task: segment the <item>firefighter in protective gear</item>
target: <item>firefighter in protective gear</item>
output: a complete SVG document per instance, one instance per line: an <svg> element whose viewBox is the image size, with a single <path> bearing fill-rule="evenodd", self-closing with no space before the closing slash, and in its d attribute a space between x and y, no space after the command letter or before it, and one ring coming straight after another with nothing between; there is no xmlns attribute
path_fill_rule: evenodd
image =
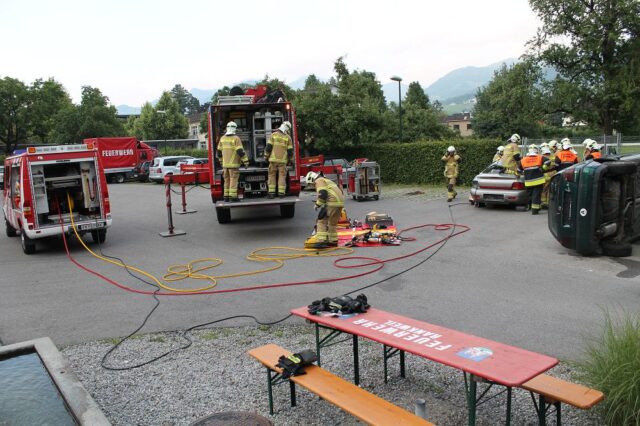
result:
<svg viewBox="0 0 640 426"><path fill-rule="evenodd" d="M518 134L513 134L509 139L504 151L503 157L500 161L501 165L505 168L504 173L519 175L518 161L520 161L520 147L521 139Z"/></svg>
<svg viewBox="0 0 640 426"><path fill-rule="evenodd" d="M589 138L588 138L583 141L584 150L583 155L583 161L584 161L588 160L593 148L596 143L596 141Z"/></svg>
<svg viewBox="0 0 640 426"><path fill-rule="evenodd" d="M590 151L588 155L585 156L585 161L587 160L601 158L602 156L601 150L602 146L594 141L593 142L593 143L590 147Z"/></svg>
<svg viewBox="0 0 640 426"><path fill-rule="evenodd" d="M519 162L520 167L523 171L525 180L525 186L527 189L529 196L532 214L537 216L541 207L541 197L542 191L545 181L544 172L547 166L545 166L543 156L539 154L538 146L531 144L533 145L529 145L527 155L522 158Z"/></svg>
<svg viewBox="0 0 640 426"><path fill-rule="evenodd" d="M286 197L286 189L287 165L293 161L294 150L291 137L287 134L291 131L291 122L285 121L271 136L265 148L265 155L269 163L268 172L268 198L274 198L276 194L276 181L277 183L277 193L280 198Z"/></svg>
<svg viewBox="0 0 640 426"><path fill-rule="evenodd" d="M320 174L313 172L309 172L306 176L306 181L315 185L317 197L315 205L318 212L315 235L308 239L305 243L305 248L319 248L336 247L338 244L338 238L337 225L340 219L344 206L344 195L341 189L334 182Z"/></svg>
<svg viewBox="0 0 640 426"><path fill-rule="evenodd" d="M447 201L450 202L456 197L457 193L454 189L459 172L459 164L461 161L461 157L457 154L454 146L450 146L447 149L447 153L442 157L442 161L445 163L444 174L445 178L446 176L447 184L448 197Z"/></svg>
<svg viewBox="0 0 640 426"><path fill-rule="evenodd" d="M550 158L552 161L555 160L555 156L558 149L558 142L554 139L549 142L548 145L551 152L551 156Z"/></svg>
<svg viewBox="0 0 640 426"><path fill-rule="evenodd" d="M499 146L494 156L492 161L493 163L497 162L503 157L504 151L504 146Z"/></svg>
<svg viewBox="0 0 640 426"><path fill-rule="evenodd" d="M229 202L239 202L237 190L238 191L239 170L241 163L246 167L249 162L248 158L243 148L241 139L235 134L237 126L235 122L231 121L227 125L225 135L220 138L217 149L217 156L221 161L223 170L224 192L224 201Z"/></svg>
<svg viewBox="0 0 640 426"><path fill-rule="evenodd" d="M557 172L555 168L554 156L549 146L541 147L541 154L543 157L544 162L542 163L547 167L544 173L545 181L542 189L541 200L541 208L544 209L548 208L549 192L551 179Z"/></svg>
<svg viewBox="0 0 640 426"><path fill-rule="evenodd" d="M578 158L574 151L571 143L568 138L562 139L562 150L558 151L555 156L556 170L560 171L577 163L578 163Z"/></svg>

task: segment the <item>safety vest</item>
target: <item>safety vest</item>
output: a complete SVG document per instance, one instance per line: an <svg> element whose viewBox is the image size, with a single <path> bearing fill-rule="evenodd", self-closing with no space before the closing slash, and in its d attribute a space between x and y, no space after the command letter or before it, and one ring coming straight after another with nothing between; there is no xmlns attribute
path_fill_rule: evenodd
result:
<svg viewBox="0 0 640 426"><path fill-rule="evenodd" d="M570 150L562 150L558 152L557 151L555 161L558 165L557 170L562 170L574 164L578 163L578 159L577 155Z"/></svg>
<svg viewBox="0 0 640 426"><path fill-rule="evenodd" d="M334 182L329 179L322 177L318 177L315 182L316 192L318 195L322 190L326 190L328 194L326 202L318 197L316 201L316 206L322 206L326 204L327 207L344 207L344 195L342 191Z"/></svg>
<svg viewBox="0 0 640 426"><path fill-rule="evenodd" d="M243 149L243 146L240 138L236 135L225 135L220 138L218 146L218 151L222 158L222 168L239 168L241 162L248 162L248 159Z"/></svg>
<svg viewBox="0 0 640 426"><path fill-rule="evenodd" d="M444 176L448 178L458 178L459 169L458 164L461 159L460 155L455 154L454 156L446 155L441 158L445 163Z"/></svg>
<svg viewBox="0 0 640 426"><path fill-rule="evenodd" d="M275 131L271 136L267 144L272 146L271 152L268 161L275 163L281 163L285 164L288 163L290 153L293 154L293 147L291 139L289 136L279 131Z"/></svg>
<svg viewBox="0 0 640 426"><path fill-rule="evenodd" d="M537 154L531 154L533 155L528 155L522 158L520 162L521 166L524 171L525 185L526 187L535 186L539 185L544 184L545 180L543 169L543 162L544 160L542 156Z"/></svg>

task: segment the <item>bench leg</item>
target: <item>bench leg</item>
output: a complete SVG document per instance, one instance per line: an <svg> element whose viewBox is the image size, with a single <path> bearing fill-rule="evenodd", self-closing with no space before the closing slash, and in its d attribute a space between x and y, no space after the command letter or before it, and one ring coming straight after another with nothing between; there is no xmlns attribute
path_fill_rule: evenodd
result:
<svg viewBox="0 0 640 426"><path fill-rule="evenodd" d="M317 364L320 368L321 365L320 346L320 329L318 323L315 323L315 330L316 344Z"/></svg>
<svg viewBox="0 0 640 426"><path fill-rule="evenodd" d="M386 384L388 381L388 360L394 356L399 353L400 365L400 375L402 378L406 378L405 367L405 352L402 350L387 346L388 345L383 345L383 349L384 381Z"/></svg>
<svg viewBox="0 0 640 426"><path fill-rule="evenodd" d="M387 345L383 345L383 363L384 369L383 367L384 373L384 383L386 384L388 381L388 358L387 353L388 355Z"/></svg>
<svg viewBox="0 0 640 426"><path fill-rule="evenodd" d="M539 421L539 425L541 426L545 426L546 424L546 407L547 407L545 399L543 395L539 395L538 413Z"/></svg>
<svg viewBox="0 0 640 426"><path fill-rule="evenodd" d="M402 350L400 350L400 374L402 378L405 378L406 377L405 370L405 352Z"/></svg>
<svg viewBox="0 0 640 426"><path fill-rule="evenodd" d="M270 415L274 415L273 404L273 396L272 383L272 379L271 370L268 368L266 368L267 373L268 397L269 407L269 411Z"/></svg>
<svg viewBox="0 0 640 426"><path fill-rule="evenodd" d="M512 393L512 389L511 387L507 387L507 406L506 421L506 425L508 426L510 425L511 417L511 413Z"/></svg>
<svg viewBox="0 0 640 426"><path fill-rule="evenodd" d="M468 426L475 426L476 422L476 406L477 402L476 398L477 388L477 384L475 380L473 374L469 374L469 379L467 391L468 418ZM466 372L465 375L465 383L466 381Z"/></svg>
<svg viewBox="0 0 640 426"><path fill-rule="evenodd" d="M554 404L556 408L556 420L557 426L560 426L561 424L561 403L560 401L556 401Z"/></svg>

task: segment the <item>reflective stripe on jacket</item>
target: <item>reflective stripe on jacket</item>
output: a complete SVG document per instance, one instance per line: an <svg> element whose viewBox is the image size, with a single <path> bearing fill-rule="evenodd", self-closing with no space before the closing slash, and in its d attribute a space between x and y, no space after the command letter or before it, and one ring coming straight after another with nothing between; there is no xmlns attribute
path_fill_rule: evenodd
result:
<svg viewBox="0 0 640 426"><path fill-rule="evenodd" d="M221 137L218 146L219 157L222 156L222 168L239 168L241 162L248 163L248 158L245 152L240 138L236 135L226 135Z"/></svg>
<svg viewBox="0 0 640 426"><path fill-rule="evenodd" d="M544 184L545 180L543 169L543 159L542 155L534 154L532 155L527 155L520 160L520 165L524 171L525 185L526 187L539 185Z"/></svg>
<svg viewBox="0 0 640 426"><path fill-rule="evenodd" d="M441 160L445 162L444 176L448 178L458 178L459 168L458 164L461 160L461 157L456 154L452 156L450 155L444 155Z"/></svg>
<svg viewBox="0 0 640 426"><path fill-rule="evenodd" d="M328 207L344 207L344 195L341 189L331 180L323 177L318 177L315 182L316 192L318 196L315 204L320 207L324 205ZM326 199L324 198L322 192L326 190Z"/></svg>
<svg viewBox="0 0 640 426"><path fill-rule="evenodd" d="M266 151L270 154L268 160L269 162L286 164L289 160L289 156L293 154L293 146L291 138L287 135L279 131L275 131L271 136L267 144Z"/></svg>

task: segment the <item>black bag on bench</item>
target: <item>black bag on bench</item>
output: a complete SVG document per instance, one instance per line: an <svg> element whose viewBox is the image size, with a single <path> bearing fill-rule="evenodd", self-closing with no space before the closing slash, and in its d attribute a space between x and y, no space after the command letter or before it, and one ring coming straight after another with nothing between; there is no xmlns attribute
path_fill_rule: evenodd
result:
<svg viewBox="0 0 640 426"><path fill-rule="evenodd" d="M330 298L328 297L318 301L314 301L311 305L308 305L308 311L310 314L317 315L322 312L326 312L346 314L361 313L365 313L371 307L368 303L367 298L364 294L360 294L355 299L345 295L334 298Z"/></svg>
<svg viewBox="0 0 640 426"><path fill-rule="evenodd" d="M284 379L294 376L305 374L304 370L305 366L311 365L318 360L316 353L311 350L304 350L300 352L292 354L287 357L283 355L279 358L277 366L283 369L282 376Z"/></svg>

